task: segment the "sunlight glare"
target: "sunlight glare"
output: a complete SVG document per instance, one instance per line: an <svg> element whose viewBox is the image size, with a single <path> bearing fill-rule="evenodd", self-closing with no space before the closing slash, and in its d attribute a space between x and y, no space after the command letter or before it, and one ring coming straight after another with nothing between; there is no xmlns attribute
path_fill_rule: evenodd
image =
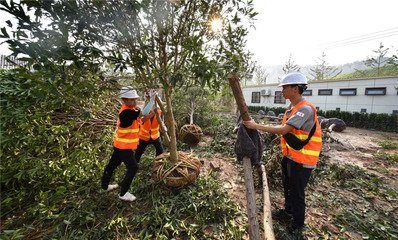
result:
<svg viewBox="0 0 398 240"><path fill-rule="evenodd" d="M223 21L219 18L214 18L211 22L211 29L215 32L217 32L221 30L223 25L222 22Z"/></svg>

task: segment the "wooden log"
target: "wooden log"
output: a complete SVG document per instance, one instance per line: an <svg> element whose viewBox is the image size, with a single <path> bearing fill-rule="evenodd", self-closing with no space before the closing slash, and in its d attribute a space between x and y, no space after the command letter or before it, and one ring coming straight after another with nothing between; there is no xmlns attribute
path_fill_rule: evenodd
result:
<svg viewBox="0 0 398 240"><path fill-rule="evenodd" d="M245 177L246 193L249 223L249 238L255 240L260 239L259 227L255 197L253 178L252 171L251 160L247 157L243 157L243 162ZM228 75L228 79L243 121L249 121L251 118L247 108L243 94L240 85L238 76L236 72L232 72ZM264 214L267 218L271 218L271 220L264 221L264 224L271 225L264 228L267 232L263 235L269 239L274 239L270 203L267 208L264 208ZM263 179L263 188L264 194L267 194L269 203L269 191L267 183L264 187L264 181ZM267 181L266 177L263 173L263 178ZM270 231L272 233L267 233Z"/></svg>
<svg viewBox="0 0 398 240"><path fill-rule="evenodd" d="M252 240L259 240L260 238L259 224L257 210L255 195L253 178L252 171L251 159L247 157L243 157L244 174L246 190L247 208L249 224L249 238Z"/></svg>
<svg viewBox="0 0 398 240"><path fill-rule="evenodd" d="M263 209L264 215L263 219L264 231L264 239L267 240L274 240L275 238L273 227L271 209L270 197L269 192L265 167L264 165L261 165L262 176L263 184L263 194L264 204Z"/></svg>
<svg viewBox="0 0 398 240"><path fill-rule="evenodd" d="M238 76L236 72L231 72L233 73L228 74L228 79L239 110L242 117L243 121L249 121L251 118L246 105L245 101L240 85Z"/></svg>
<svg viewBox="0 0 398 240"><path fill-rule="evenodd" d="M255 195L253 179L251 161L249 157L243 157L243 162L245 179L246 193L247 205L247 209L249 224L249 238L252 240L259 240L260 236L258 218ZM241 115L243 120L247 121L251 119L241 90L238 77L236 72L233 72L228 75L228 79L236 101Z"/></svg>

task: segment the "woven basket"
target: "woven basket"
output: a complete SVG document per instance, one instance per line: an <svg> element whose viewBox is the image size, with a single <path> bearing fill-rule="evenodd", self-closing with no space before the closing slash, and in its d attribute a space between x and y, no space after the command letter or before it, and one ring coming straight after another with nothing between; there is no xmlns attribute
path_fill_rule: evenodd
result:
<svg viewBox="0 0 398 240"><path fill-rule="evenodd" d="M178 189L183 187L188 184L194 182L198 176L200 172L200 168L201 164L200 160L192 154L178 151L177 153L178 157L178 161L174 163L170 161L170 153L164 153L156 157L153 162L151 171L152 173L152 179L157 182L163 182L165 179L165 185L169 187Z"/></svg>
<svg viewBox="0 0 398 240"><path fill-rule="evenodd" d="M180 130L180 135L179 133L180 139L180 140L187 144L194 145L199 143L203 134L202 130L198 125L192 124L185 124Z"/></svg>

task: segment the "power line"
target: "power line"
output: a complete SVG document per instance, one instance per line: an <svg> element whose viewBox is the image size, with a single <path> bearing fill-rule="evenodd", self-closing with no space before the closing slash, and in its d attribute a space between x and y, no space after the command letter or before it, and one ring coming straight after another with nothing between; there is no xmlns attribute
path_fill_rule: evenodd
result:
<svg viewBox="0 0 398 240"><path fill-rule="evenodd" d="M340 44L340 43L353 41L369 37L373 37L382 34L387 34L392 32L396 32L398 29L398 27L394 27L396 28L392 28L384 30L371 33L358 36L346 39L333 42L327 43L319 46L322 47L326 47L330 45Z"/></svg>
<svg viewBox="0 0 398 240"><path fill-rule="evenodd" d="M370 37L364 38L366 39L361 39L353 40L349 42L344 42L333 45L330 45L323 48L328 49L334 48L347 46L364 42L378 39L383 38L394 36L398 35L398 31L394 31L396 32L392 32L383 34Z"/></svg>

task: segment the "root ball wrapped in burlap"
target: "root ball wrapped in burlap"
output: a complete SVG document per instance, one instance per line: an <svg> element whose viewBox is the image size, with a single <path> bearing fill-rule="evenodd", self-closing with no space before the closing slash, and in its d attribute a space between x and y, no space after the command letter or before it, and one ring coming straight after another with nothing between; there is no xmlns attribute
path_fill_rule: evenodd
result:
<svg viewBox="0 0 398 240"><path fill-rule="evenodd" d="M152 179L157 182L163 182L165 179L165 184L166 186L179 189L190 183L194 182L200 173L200 169L201 163L199 159L191 153L187 153L179 151L177 153L178 157L178 161L174 162L170 161L170 153L164 153L156 157L153 162L151 171L152 173Z"/></svg>
<svg viewBox="0 0 398 240"><path fill-rule="evenodd" d="M179 137L180 135L180 140L184 142L185 143L192 145L198 144L200 142L202 135L203 137L203 132L201 128L197 125L193 124L185 124L180 130Z"/></svg>

